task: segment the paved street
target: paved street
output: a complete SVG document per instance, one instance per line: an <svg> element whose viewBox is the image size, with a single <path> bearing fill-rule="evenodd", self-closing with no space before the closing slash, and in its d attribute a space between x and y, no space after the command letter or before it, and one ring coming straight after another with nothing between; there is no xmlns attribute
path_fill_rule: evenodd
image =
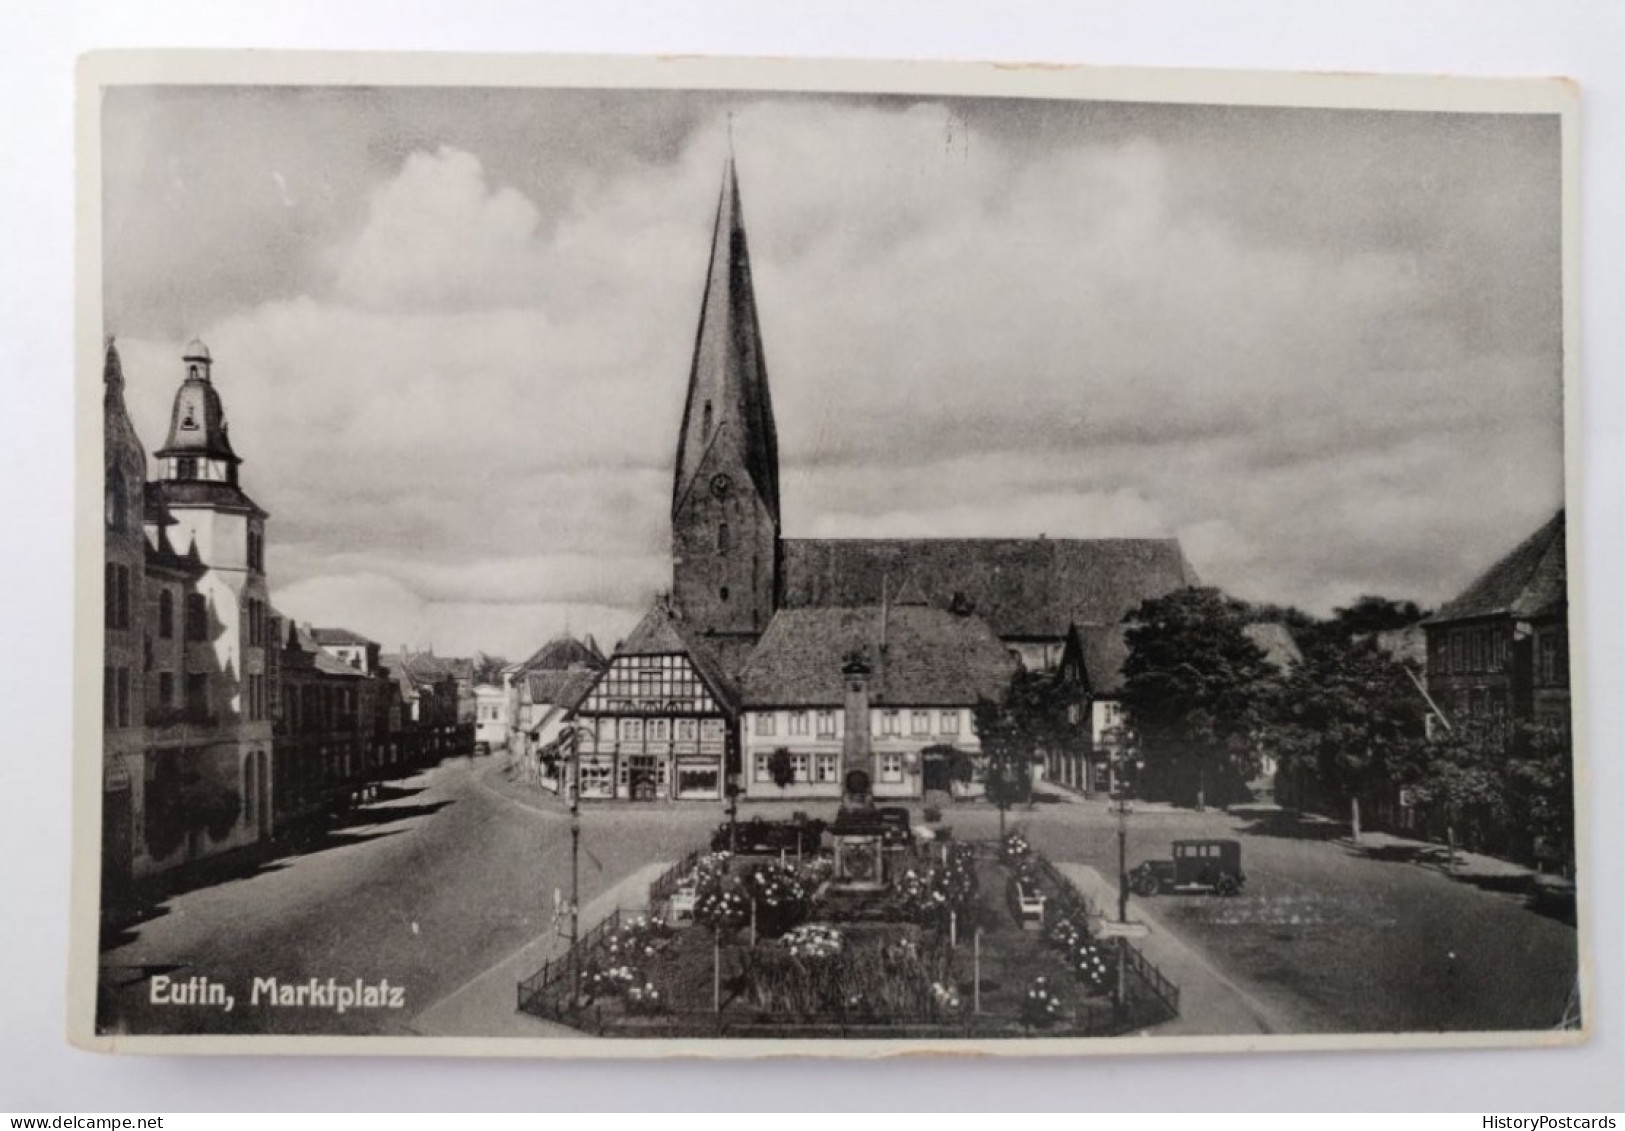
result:
<svg viewBox="0 0 1625 1131"><path fill-rule="evenodd" d="M103 957L105 982L113 987L114 1016L138 1032L405 1033L411 1019L551 929L553 889L569 890L568 818L550 798L533 799L495 775L489 758L453 762L397 784L328 842L247 875L183 894L165 903L162 914L129 930ZM1414 863L1368 858L1343 844L1271 834L1256 817L1175 812L1137 812L1130 820L1129 861L1165 854L1176 836L1240 836L1248 890L1238 899L1164 894L1150 901L1157 917L1230 979L1298 1031L1368 1031L1551 1027L1561 1015L1576 966L1574 928L1527 910L1519 896L1486 890ZM584 904L650 861L668 860L701 842L721 817L720 804L610 805L585 809L581 879ZM1117 874L1116 819L1099 803L1048 803L1010 814L1052 860L1090 864L1107 877ZM247 1000L255 977L283 980L388 981L404 990L403 1008L336 1011L319 1006L251 1007ZM234 1009L150 1002L155 975L180 983L197 975L222 983L235 998ZM945 815L960 837L994 836L998 815L983 806L957 806ZM771 817L799 806L772 804L744 807Z"/></svg>
<svg viewBox="0 0 1625 1131"><path fill-rule="evenodd" d="M480 783L493 761L459 759L396 784L384 800L363 810L332 846L275 861L255 875L188 892L165 903L164 914L132 929L133 938L102 955L104 984L115 985L116 1016L137 1032L405 1033L409 1019L551 927L554 887L569 893L568 818L554 806L530 808ZM582 904L649 860L673 857L718 821L714 806L659 815L610 809L587 814L581 864ZM247 998L254 978L387 981L404 989L404 1008L337 1012L323 1007L251 1008ZM184 980L197 974L225 984L236 999L231 1013L204 1006L151 1004L151 974Z"/></svg>

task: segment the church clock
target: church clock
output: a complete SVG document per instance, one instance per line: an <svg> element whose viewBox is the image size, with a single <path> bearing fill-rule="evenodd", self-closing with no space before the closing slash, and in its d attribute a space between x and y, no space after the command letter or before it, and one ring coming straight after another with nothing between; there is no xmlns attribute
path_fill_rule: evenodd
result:
<svg viewBox="0 0 1625 1131"><path fill-rule="evenodd" d="M725 473L719 473L710 480L710 487L712 495L718 499L723 499L728 496L732 488L731 478Z"/></svg>

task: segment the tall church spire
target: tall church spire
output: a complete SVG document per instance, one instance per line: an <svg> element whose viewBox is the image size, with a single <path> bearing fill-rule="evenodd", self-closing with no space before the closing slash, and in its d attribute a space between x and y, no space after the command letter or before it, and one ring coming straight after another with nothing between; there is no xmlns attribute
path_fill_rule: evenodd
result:
<svg viewBox="0 0 1625 1131"><path fill-rule="evenodd" d="M710 636L750 639L764 631L776 607L781 559L777 439L755 302L737 178L730 153L717 210L676 461L672 504L673 604L691 630Z"/></svg>
<svg viewBox="0 0 1625 1131"><path fill-rule="evenodd" d="M762 500L776 525L780 515L777 440L751 277L751 270L735 166L730 152L718 205L676 463L673 503L674 518L696 483L700 467L710 452L738 463L750 481L738 486L753 490Z"/></svg>

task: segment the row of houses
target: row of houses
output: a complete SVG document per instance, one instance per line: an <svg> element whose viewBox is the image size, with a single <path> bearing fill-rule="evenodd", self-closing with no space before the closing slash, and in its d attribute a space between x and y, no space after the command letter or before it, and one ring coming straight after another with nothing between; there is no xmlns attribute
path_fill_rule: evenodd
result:
<svg viewBox="0 0 1625 1131"><path fill-rule="evenodd" d="M265 566L267 513L244 492L208 348L196 340L186 347L166 442L155 454L157 478L148 479L148 457L127 413L122 362L110 343L104 360L105 496L103 721L103 874L115 901L132 881L295 830L372 790L380 779L472 748L472 672L424 653L382 657L379 645L349 631L300 625L279 614L271 603Z"/></svg>

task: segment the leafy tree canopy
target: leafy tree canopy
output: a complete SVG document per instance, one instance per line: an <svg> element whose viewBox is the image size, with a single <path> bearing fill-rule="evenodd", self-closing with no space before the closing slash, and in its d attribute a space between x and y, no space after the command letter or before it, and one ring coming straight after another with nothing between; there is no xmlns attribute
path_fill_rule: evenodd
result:
<svg viewBox="0 0 1625 1131"><path fill-rule="evenodd" d="M1267 697L1278 675L1262 650L1243 632L1250 619L1250 608L1212 588L1192 588L1145 601L1129 617L1122 700L1152 777L1181 763L1197 773L1196 800L1201 804L1209 771L1242 778L1248 774L1255 736Z"/></svg>

